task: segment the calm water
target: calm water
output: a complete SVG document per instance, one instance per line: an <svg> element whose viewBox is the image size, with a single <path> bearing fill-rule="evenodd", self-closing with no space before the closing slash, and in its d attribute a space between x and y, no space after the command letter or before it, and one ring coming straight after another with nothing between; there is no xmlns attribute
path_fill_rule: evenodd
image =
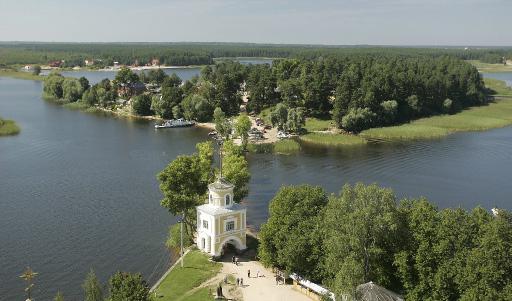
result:
<svg viewBox="0 0 512 301"><path fill-rule="evenodd" d="M194 144L207 138L206 131L194 128L156 131L152 127L152 123L83 113L63 108L40 100L41 82L0 78L0 116L17 120L22 129L18 136L0 138L0 301L20 299L23 293L23 283L18 277L28 264L38 273L35 294L37 300L49 300L60 288L68 299L78 299L81 295L80 285L89 269L94 268L102 281L117 270L142 272L153 284L171 260L163 246L168 226L176 221L159 205L160 195L155 174L178 155L194 152ZM392 188L401 196L426 196L441 207L461 206L467 208L480 205L486 208L499 207L510 209L512 152L512 127L485 132L456 134L440 140L395 144L382 144L336 151L305 147L302 153L290 156L249 155L251 173L250 194L247 200L249 224L257 227L266 219L269 201L281 185L308 183L321 185L331 192L338 192L345 182L374 182Z"/></svg>

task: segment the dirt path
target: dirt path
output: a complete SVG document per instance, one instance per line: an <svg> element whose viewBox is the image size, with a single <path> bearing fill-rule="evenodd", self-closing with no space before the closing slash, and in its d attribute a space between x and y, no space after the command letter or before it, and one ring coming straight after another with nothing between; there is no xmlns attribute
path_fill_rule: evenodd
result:
<svg viewBox="0 0 512 301"><path fill-rule="evenodd" d="M243 278L243 286L239 288L242 293L244 301L259 301L263 300L268 301L280 301L284 300L303 301L311 301L311 299L299 292L293 289L291 285L276 284L274 275L271 271L266 269L257 261L243 261L236 265L229 262L223 262L222 274L230 274L237 278ZM248 278L247 275L249 269L252 277ZM259 270L259 278L257 276Z"/></svg>

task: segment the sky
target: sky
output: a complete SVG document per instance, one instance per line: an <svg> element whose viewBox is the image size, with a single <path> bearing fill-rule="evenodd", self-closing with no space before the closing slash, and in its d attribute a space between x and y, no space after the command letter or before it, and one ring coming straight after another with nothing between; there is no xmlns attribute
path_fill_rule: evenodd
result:
<svg viewBox="0 0 512 301"><path fill-rule="evenodd" d="M94 42L236 42L294 44L361 45L401 45L512 46L512 16L512 0L308 0L141 0L0 0L0 41Z"/></svg>

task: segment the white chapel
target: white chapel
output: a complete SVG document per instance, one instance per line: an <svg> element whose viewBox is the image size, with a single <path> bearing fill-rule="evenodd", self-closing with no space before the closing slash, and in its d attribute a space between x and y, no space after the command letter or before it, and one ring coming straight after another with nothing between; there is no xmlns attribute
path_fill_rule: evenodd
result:
<svg viewBox="0 0 512 301"><path fill-rule="evenodd" d="M197 213L197 232L196 243L199 249L216 257L222 256L226 245L230 244L235 247L238 251L246 250L246 209L241 205L234 202L233 197L233 193L234 185L228 182L220 176L215 182L208 185L208 199L206 203L196 207Z"/></svg>

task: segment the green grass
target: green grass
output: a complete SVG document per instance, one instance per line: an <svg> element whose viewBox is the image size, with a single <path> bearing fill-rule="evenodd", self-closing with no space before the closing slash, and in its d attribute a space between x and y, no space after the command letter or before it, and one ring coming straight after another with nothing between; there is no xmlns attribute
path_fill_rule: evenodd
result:
<svg viewBox="0 0 512 301"><path fill-rule="evenodd" d="M484 63L480 61L476 60L468 60L469 63L476 67L479 71L484 72L512 72L512 66L508 65L498 64L492 64Z"/></svg>
<svg viewBox="0 0 512 301"><path fill-rule="evenodd" d="M363 138L355 135L343 134L318 133L317 133L308 133L308 134L300 136L300 139L305 142L318 145L339 147L340 146L349 146L364 145L367 141Z"/></svg>
<svg viewBox="0 0 512 301"><path fill-rule="evenodd" d="M199 286L200 284L216 275L221 270L221 263L209 262L207 255L199 251L195 250L188 253L184 259L184 265L183 269L179 264L169 273L156 290L158 296L163 296L157 300L180 300L185 296L188 298L182 300L197 300L195 299L191 299L191 296L197 293L203 296L204 290L202 289L191 295L187 295L187 292ZM210 299L196 299L199 300L212 300ZM205 292L208 292L207 287Z"/></svg>
<svg viewBox="0 0 512 301"><path fill-rule="evenodd" d="M487 87L497 92L495 101L483 106L469 108L453 115L442 115L419 119L403 125L390 127L376 128L363 131L360 136L370 139L399 140L429 139L443 137L453 132L466 131L480 131L512 125L512 90L506 86L504 82L492 79L485 79Z"/></svg>
<svg viewBox="0 0 512 301"><path fill-rule="evenodd" d="M19 79L32 80L43 80L44 78L43 76L35 75L30 72L16 71L17 70L7 69L1 69L0 72L0 77L10 77Z"/></svg>
<svg viewBox="0 0 512 301"><path fill-rule="evenodd" d="M210 294L210 291L215 293L215 287L210 288L206 287L198 290L191 294L184 297L178 300L185 301L205 301L214 300L214 298L212 294ZM159 300L161 299L157 299L155 300Z"/></svg>
<svg viewBox="0 0 512 301"><path fill-rule="evenodd" d="M334 127L334 123L332 119L321 119L309 117L306 120L304 128L309 132L330 130L330 128Z"/></svg>
<svg viewBox="0 0 512 301"><path fill-rule="evenodd" d="M274 106L263 109L258 115L258 117L259 117L263 120L265 124L270 125L271 123L270 119L270 115L272 111L273 109L274 111Z"/></svg>
<svg viewBox="0 0 512 301"><path fill-rule="evenodd" d="M291 154L296 153L300 151L300 145L297 141L290 139L282 139L284 140L277 141L274 145L274 153L283 154Z"/></svg>
<svg viewBox="0 0 512 301"><path fill-rule="evenodd" d="M20 131L20 129L16 122L12 120L5 120L0 118L0 136L15 135L19 133Z"/></svg>

